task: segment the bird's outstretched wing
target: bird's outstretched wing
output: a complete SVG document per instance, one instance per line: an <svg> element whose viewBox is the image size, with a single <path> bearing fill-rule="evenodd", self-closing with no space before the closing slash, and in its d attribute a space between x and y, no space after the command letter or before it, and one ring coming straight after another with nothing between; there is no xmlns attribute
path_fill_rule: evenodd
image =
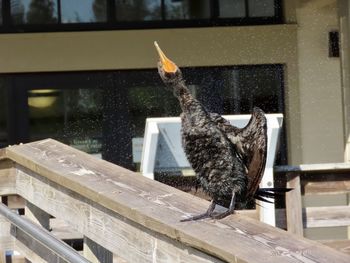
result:
<svg viewBox="0 0 350 263"><path fill-rule="evenodd" d="M264 172L266 162L267 150L267 121L264 112L259 108L255 106L251 118L246 126L242 128L238 128L232 125L224 118L217 114L210 114L212 121L216 123L218 128L222 130L230 141L236 146L237 151L244 163L247 169L248 185L246 195L249 198L254 196L257 191Z"/></svg>

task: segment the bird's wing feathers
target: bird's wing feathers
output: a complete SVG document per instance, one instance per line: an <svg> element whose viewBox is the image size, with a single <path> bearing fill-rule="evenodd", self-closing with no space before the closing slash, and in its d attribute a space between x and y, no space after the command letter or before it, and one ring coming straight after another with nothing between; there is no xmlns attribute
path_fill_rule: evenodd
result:
<svg viewBox="0 0 350 263"><path fill-rule="evenodd" d="M246 126L241 129L231 125L230 123L218 114L210 114L211 118L226 135L229 140L236 146L237 151L244 163L247 169L248 184L247 191L247 197L255 196L254 195L258 188L264 172L267 153L267 121L264 112L255 106L251 118Z"/></svg>

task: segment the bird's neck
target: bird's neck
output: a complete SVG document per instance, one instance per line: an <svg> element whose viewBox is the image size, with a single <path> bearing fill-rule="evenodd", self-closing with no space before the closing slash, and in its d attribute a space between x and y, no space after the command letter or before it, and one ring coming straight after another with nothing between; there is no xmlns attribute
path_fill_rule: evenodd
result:
<svg viewBox="0 0 350 263"><path fill-rule="evenodd" d="M175 96L177 97L180 103L181 108L185 117L192 123L204 123L202 122L208 119L208 113L198 100L195 99L190 92L183 81L182 81L180 82L179 82L174 91Z"/></svg>

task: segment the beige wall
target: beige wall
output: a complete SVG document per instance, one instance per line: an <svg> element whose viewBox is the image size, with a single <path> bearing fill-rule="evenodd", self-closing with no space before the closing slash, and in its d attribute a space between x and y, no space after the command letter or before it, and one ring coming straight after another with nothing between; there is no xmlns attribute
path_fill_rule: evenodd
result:
<svg viewBox="0 0 350 263"><path fill-rule="evenodd" d="M350 161L350 5L349 0L338 0L338 9L340 25L341 54L342 76L342 88L343 96L344 112L343 117L345 128L345 140L346 144L344 156L345 161L348 162Z"/></svg>
<svg viewBox="0 0 350 263"><path fill-rule="evenodd" d="M328 58L328 31L338 29L338 22L337 5L336 1L330 0L326 1L314 0L299 0L296 9L298 28L298 59L300 103L301 120L300 118L302 162L309 163L343 162L344 158L344 136L343 113L341 81L341 75L340 58Z"/></svg>
<svg viewBox="0 0 350 263"><path fill-rule="evenodd" d="M151 30L110 31L90 32L52 33L18 34L0 34L0 73L56 71L120 69L155 68L157 57L153 43L156 39L163 49L181 66L231 65L271 63L286 63L294 59L296 52L295 48L296 38L296 25L275 25L277 26L204 28Z"/></svg>

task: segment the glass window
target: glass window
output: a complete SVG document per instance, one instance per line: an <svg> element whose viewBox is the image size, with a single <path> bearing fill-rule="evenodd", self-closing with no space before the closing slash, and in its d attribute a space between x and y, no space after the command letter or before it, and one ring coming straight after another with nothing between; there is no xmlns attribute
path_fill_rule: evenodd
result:
<svg viewBox="0 0 350 263"><path fill-rule="evenodd" d="M165 88L158 75L157 70L135 70L107 72L56 73L16 75L11 83L15 84L10 88L24 92L24 105L20 96L12 96L15 100L20 97L21 101L14 101L8 105L21 108L18 112L21 116L16 116L13 123L8 123L10 129L6 128L6 121L5 90L0 81L0 143L4 144L7 140L7 130L21 130L26 133L18 135L33 141L50 137L58 140L92 154L98 154L105 159L126 167L131 168L141 160L133 160L133 155L140 152L138 147L133 147L133 143L139 143L144 135L145 121L147 117L156 117L179 116L181 110L178 102L173 93ZM196 68L184 68L183 73L189 87L194 96L199 99L209 111L221 114L229 114L250 113L254 106L260 106L266 113L283 112L283 86L282 73L283 69L281 65L263 65L261 66ZM12 140L17 141L17 137ZM21 120L20 124L17 119Z"/></svg>
<svg viewBox="0 0 350 263"><path fill-rule="evenodd" d="M101 153L102 137L102 92L98 89L69 89L65 90L45 89L28 90L29 120L30 125L29 129L31 141L47 138L54 138L81 150L93 154Z"/></svg>
<svg viewBox="0 0 350 263"><path fill-rule="evenodd" d="M165 18L168 19L175 19L179 20L188 19L201 19L210 18L210 0L195 1L185 0L166 0L164 1L165 9Z"/></svg>
<svg viewBox="0 0 350 263"><path fill-rule="evenodd" d="M144 21L157 20L161 20L161 1L159 0L115 0L116 12L116 19L119 21Z"/></svg>
<svg viewBox="0 0 350 263"><path fill-rule="evenodd" d="M236 1L228 0L219 0L219 17L222 18L236 18L245 17L246 15L246 9L245 0L234 0Z"/></svg>
<svg viewBox="0 0 350 263"><path fill-rule="evenodd" d="M54 0L11 0L11 17L14 24L46 24L57 23L58 19L57 8L57 2Z"/></svg>
<svg viewBox="0 0 350 263"><path fill-rule="evenodd" d="M249 0L248 5L249 3L249 16L252 17L273 17L275 14L275 3L274 5L275 0Z"/></svg>
<svg viewBox="0 0 350 263"><path fill-rule="evenodd" d="M107 15L106 0L61 0L61 19L62 23L84 23L103 22L107 22Z"/></svg>
<svg viewBox="0 0 350 263"><path fill-rule="evenodd" d="M146 118L151 117L158 117L179 116L181 110L179 104L177 100L170 91L166 90L163 85L139 85L134 87L128 88L128 98L130 109L130 115L132 120L132 124L134 128L134 133L135 137L143 137L144 135L145 122Z"/></svg>
<svg viewBox="0 0 350 263"><path fill-rule="evenodd" d="M0 148L7 146L7 141L8 143L7 136L7 120L6 122L7 114L7 101L5 80L4 78L0 78Z"/></svg>
<svg viewBox="0 0 350 263"><path fill-rule="evenodd" d="M3 22L2 13L2 0L0 0L0 24L1 26Z"/></svg>

